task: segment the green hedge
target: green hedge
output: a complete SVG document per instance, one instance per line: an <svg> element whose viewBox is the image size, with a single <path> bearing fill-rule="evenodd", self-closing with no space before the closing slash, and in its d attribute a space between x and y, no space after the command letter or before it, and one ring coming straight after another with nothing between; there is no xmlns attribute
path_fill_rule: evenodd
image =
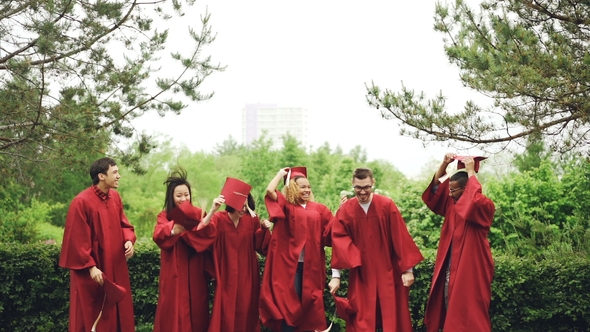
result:
<svg viewBox="0 0 590 332"><path fill-rule="evenodd" d="M552 260L535 261L531 259L495 256L496 272L494 281L491 314L494 331L590 331L590 260L586 258L570 257ZM0 331L66 331L68 318L69 280L68 270L58 268L59 246L52 244L16 244L0 243ZM129 262L136 320L137 331L151 331L157 302L159 265L159 249L151 242L139 242L136 247L136 254ZM433 266L433 252L426 252L427 259L415 269L416 282L411 291L411 311L416 331L424 331L423 317ZM334 305L326 292L326 308L328 319L332 318ZM338 320L332 331L343 331L343 320ZM344 276L341 294L345 294L346 280Z"/></svg>

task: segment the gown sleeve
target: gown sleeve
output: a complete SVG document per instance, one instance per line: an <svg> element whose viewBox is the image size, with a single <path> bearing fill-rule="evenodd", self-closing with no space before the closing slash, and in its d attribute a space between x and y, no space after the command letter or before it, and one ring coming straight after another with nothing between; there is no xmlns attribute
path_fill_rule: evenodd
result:
<svg viewBox="0 0 590 332"><path fill-rule="evenodd" d="M59 265L64 268L79 270L88 268L97 265L92 255L91 231L84 208L84 200L77 197L73 200L67 213L66 222Z"/></svg>
<svg viewBox="0 0 590 332"><path fill-rule="evenodd" d="M332 236L332 262L331 264L333 269L341 269L358 267L362 265L360 250L356 247L350 235L350 230L347 223L345 209L346 211L346 203L337 212L333 218L331 226L332 230L331 234Z"/></svg>
<svg viewBox="0 0 590 332"><path fill-rule="evenodd" d="M495 205L490 199L483 195L481 185L475 176L469 178L465 190L455 205L455 210L458 215L468 222L474 223L487 228L491 227L495 210Z"/></svg>
<svg viewBox="0 0 590 332"><path fill-rule="evenodd" d="M443 216L445 216L447 211L448 201L451 197L448 195L449 181L448 178L435 189L437 190L433 192L434 187L433 184L433 180L424 192L422 196L422 199L429 209L436 214Z"/></svg>

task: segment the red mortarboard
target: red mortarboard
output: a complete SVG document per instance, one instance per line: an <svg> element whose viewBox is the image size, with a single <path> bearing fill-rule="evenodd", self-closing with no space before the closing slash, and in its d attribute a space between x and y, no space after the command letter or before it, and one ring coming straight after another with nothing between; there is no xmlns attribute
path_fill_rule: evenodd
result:
<svg viewBox="0 0 590 332"><path fill-rule="evenodd" d="M336 311L338 316L343 319L349 324L351 323L351 319L355 314L356 316L357 312L351 305L348 299L346 298L341 297L337 296L333 296L336 307Z"/></svg>
<svg viewBox="0 0 590 332"><path fill-rule="evenodd" d="M306 167L302 166L299 166L295 167L291 167L288 172L284 177L284 182L286 185L288 181L293 178L298 177L303 177L307 178L307 171Z"/></svg>
<svg viewBox="0 0 590 332"><path fill-rule="evenodd" d="M198 224L201 218L198 212L198 209L192 205L189 201L185 201L185 202L176 207L168 213L168 219L173 221L183 226L187 229L191 229Z"/></svg>
<svg viewBox="0 0 590 332"><path fill-rule="evenodd" d="M235 178L227 177L224 185L220 194L223 195L225 200L225 204L237 210L241 210L245 203L252 188L252 186L240 180Z"/></svg>
<svg viewBox="0 0 590 332"><path fill-rule="evenodd" d="M107 299L110 303L115 303L120 301L123 299L127 292L125 288L116 284L110 280L103 274L103 282L104 280L103 288L106 295Z"/></svg>
<svg viewBox="0 0 590 332"><path fill-rule="evenodd" d="M476 156L472 158L474 159L474 171L477 173L479 170L480 165L480 161L487 159L487 157L480 156ZM457 156L453 159L455 159L458 161L457 166L457 170L463 169L465 168L465 164L462 162L464 158L469 157L467 156Z"/></svg>

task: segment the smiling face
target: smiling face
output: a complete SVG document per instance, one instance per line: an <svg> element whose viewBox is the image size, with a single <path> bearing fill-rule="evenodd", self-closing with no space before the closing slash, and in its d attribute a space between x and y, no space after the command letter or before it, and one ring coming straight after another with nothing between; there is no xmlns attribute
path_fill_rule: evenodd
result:
<svg viewBox="0 0 590 332"><path fill-rule="evenodd" d="M189 189L187 185L182 184L175 187L173 193L174 205L177 207L186 201L190 201L190 193Z"/></svg>
<svg viewBox="0 0 590 332"><path fill-rule="evenodd" d="M114 189L118 188L120 176L118 168L115 164L115 166L110 165L106 173L102 173L98 174L99 183L97 185L103 192L107 192L110 189Z"/></svg>
<svg viewBox="0 0 590 332"><path fill-rule="evenodd" d="M352 182L353 188L358 201L362 204L370 202L372 198L372 189L374 185L375 181L372 177L367 177L363 179L354 178Z"/></svg>
<svg viewBox="0 0 590 332"><path fill-rule="evenodd" d="M305 204L310 200L311 196L311 186L308 179L304 177L300 177L295 180L298 190L298 195L297 199L299 204Z"/></svg>

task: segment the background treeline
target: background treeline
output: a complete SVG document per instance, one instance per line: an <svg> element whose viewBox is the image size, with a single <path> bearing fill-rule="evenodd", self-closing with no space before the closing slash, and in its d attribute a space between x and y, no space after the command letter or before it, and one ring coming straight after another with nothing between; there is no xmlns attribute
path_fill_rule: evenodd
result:
<svg viewBox="0 0 590 332"><path fill-rule="evenodd" d="M442 218L431 213L421 201L421 196L439 163L436 159L429 165L416 165L422 168L421 176L408 178L386 160L368 160L365 150L361 147L345 152L326 143L314 149L305 149L293 136L284 136L282 149L271 150L272 142L264 136L249 145L240 145L231 137L215 147L214 152L194 152L183 146L175 146L169 141L163 141L153 152L142 159L138 169L130 170L121 165L122 178L119 187L128 217L135 227L139 238L150 239L157 215L163 207L165 191L164 181L170 169L180 166L186 169L193 187L193 203L207 209L220 191L226 177L236 177L252 184L258 212L261 216L266 217L263 196L267 185L280 167L303 165L307 166L315 198L335 211L338 205L340 191L351 189L351 172L356 166L372 167L376 180L376 191L393 198L399 207L411 233L421 249L436 249ZM590 166L585 159L575 156L560 156L559 160L553 158L543 147L542 143L537 143L537 147L517 156L497 155L484 162L479 177L484 186L484 192L495 202L497 211L489 238L495 253L537 257L579 255L587 257L590 250ZM3 242L30 243L40 241L60 242L68 206L72 198L91 183L85 165L73 166L64 163L63 167L47 169L43 164L31 165L25 181L19 181L18 177L0 177L0 237ZM80 153L80 159L91 161L98 156Z"/></svg>

